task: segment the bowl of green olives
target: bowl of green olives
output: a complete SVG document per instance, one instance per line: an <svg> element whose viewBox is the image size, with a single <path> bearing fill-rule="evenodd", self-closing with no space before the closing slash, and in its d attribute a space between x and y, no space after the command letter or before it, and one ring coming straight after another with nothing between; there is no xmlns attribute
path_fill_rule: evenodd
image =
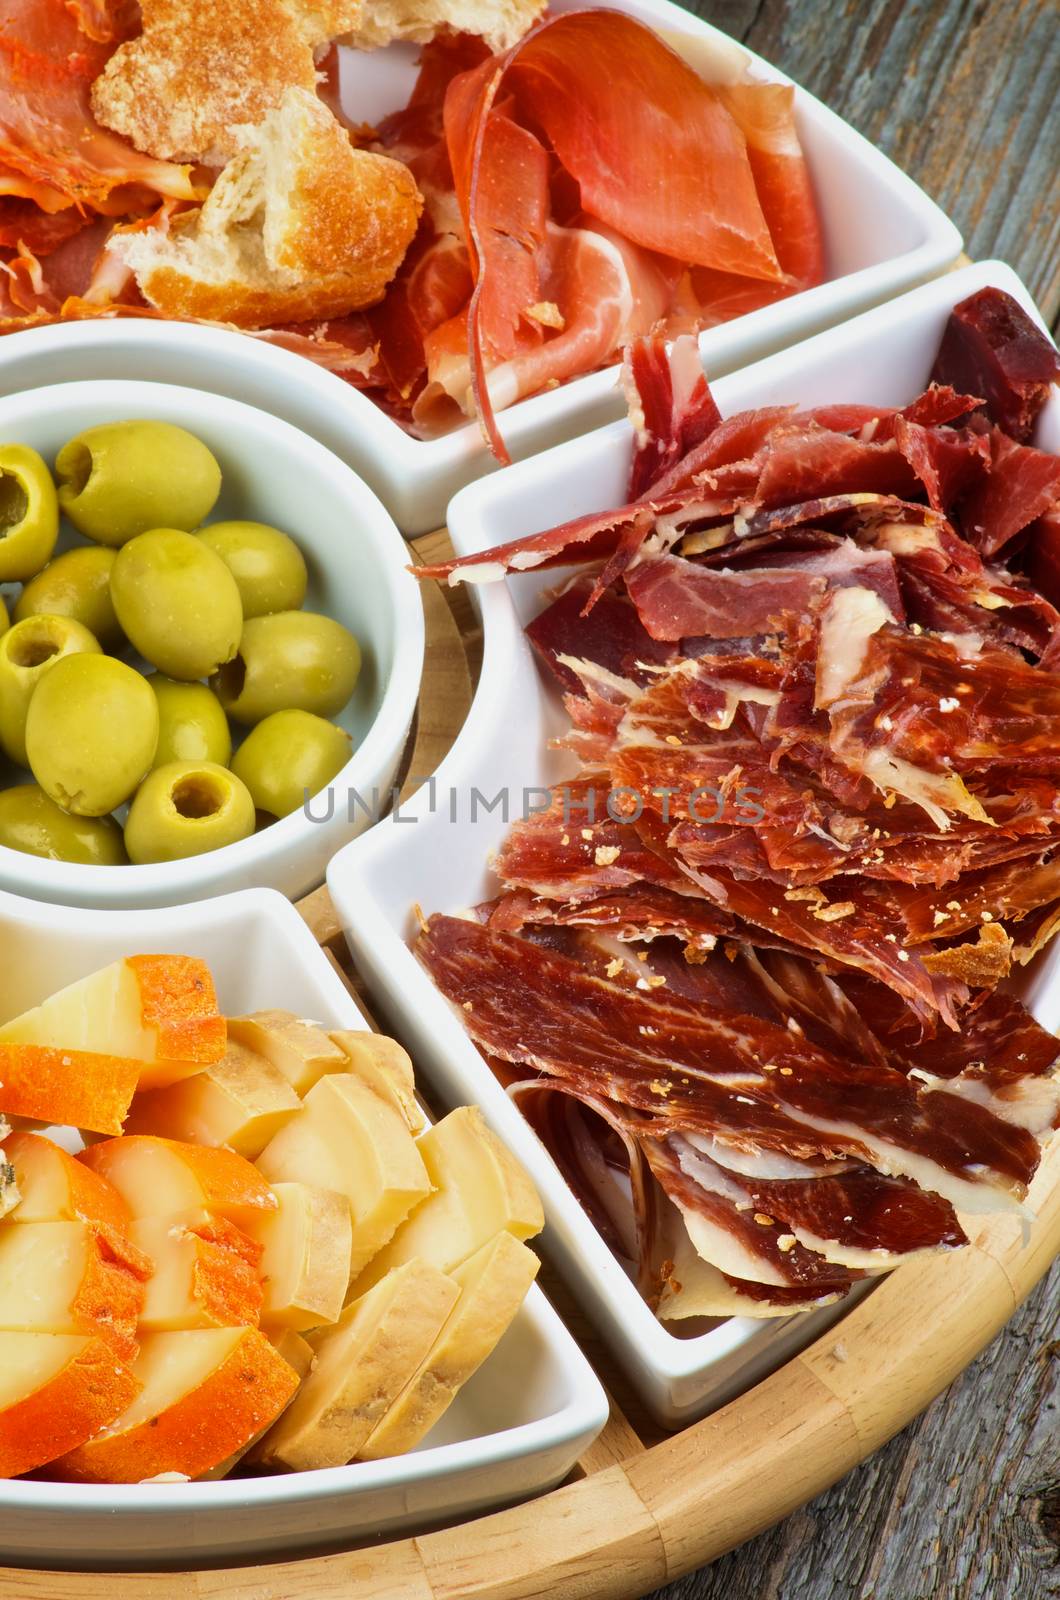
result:
<svg viewBox="0 0 1060 1600"><path fill-rule="evenodd" d="M353 471L318 442L270 413L224 396L162 383L102 379L54 385L0 398L0 888L45 900L89 907L171 905L257 884L297 897L321 881L329 858L383 809L406 743L423 665L423 612L404 542L382 504Z"/></svg>

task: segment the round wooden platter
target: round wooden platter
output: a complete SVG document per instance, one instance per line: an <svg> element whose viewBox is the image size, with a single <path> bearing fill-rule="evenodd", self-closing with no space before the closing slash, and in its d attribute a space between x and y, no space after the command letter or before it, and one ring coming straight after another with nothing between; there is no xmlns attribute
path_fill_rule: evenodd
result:
<svg viewBox="0 0 1060 1600"><path fill-rule="evenodd" d="M0 1569L0 1596L19 1600L191 1600L539 1600L632 1600L734 1548L822 1492L907 1424L993 1339L1060 1252L1060 1137L1048 1149L1029 1198L1038 1220L1025 1232L1019 1217L964 1218L971 1244L961 1252L908 1265L894 1272L808 1349L719 1411L669 1437L644 1422L562 1284L545 1274L545 1286L614 1395L609 1424L562 1487L527 1503L437 1531L345 1552L254 1566L173 1573L77 1573ZM405 772L426 775L441 761L464 720L477 659L474 616L465 599L427 588L428 649L423 692ZM371 997L360 992L327 891L322 888L299 905L327 955L370 1014ZM415 541L421 559L435 558L448 547L444 532Z"/></svg>

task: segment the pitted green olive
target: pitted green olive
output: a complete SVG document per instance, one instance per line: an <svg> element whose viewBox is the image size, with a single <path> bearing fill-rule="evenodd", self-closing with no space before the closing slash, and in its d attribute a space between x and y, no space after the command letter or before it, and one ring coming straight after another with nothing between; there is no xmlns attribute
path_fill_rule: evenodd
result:
<svg viewBox="0 0 1060 1600"><path fill-rule="evenodd" d="M250 726L279 710L301 709L323 717L335 716L347 704L355 687L361 666L361 652L356 638L341 624L327 617L295 610L252 619L245 623L238 651L230 662L221 668L212 685L229 717Z"/></svg>
<svg viewBox="0 0 1060 1600"><path fill-rule="evenodd" d="M47 794L64 809L82 816L103 816L120 806L131 796L150 767L157 744L159 720L156 698L139 672L110 656L81 655L62 658L43 676L32 694L26 721L26 754L34 777Z"/></svg>
<svg viewBox="0 0 1060 1600"><path fill-rule="evenodd" d="M212 524L200 530L198 537L219 555L231 571L239 589L245 619L283 611L300 609L304 602L307 585L306 563L298 547L288 535L265 524L249 521L229 521Z"/></svg>
<svg viewBox="0 0 1060 1600"><path fill-rule="evenodd" d="M13 612L17 622L34 615L68 616L81 623L108 649L118 649L123 642L123 635L115 614L110 594L110 577L116 553L110 548L90 545L73 548L56 557L24 587Z"/></svg>
<svg viewBox="0 0 1060 1600"><path fill-rule="evenodd" d="M257 808L278 818L294 812L329 783L350 758L352 742L349 734L334 724L303 710L284 710L268 716L251 730L237 752L231 768L247 786Z"/></svg>
<svg viewBox="0 0 1060 1600"><path fill-rule="evenodd" d="M131 539L117 554L111 576L111 596L119 623L137 650L163 674L184 682L205 678L235 656L242 629L242 611L236 582L224 561L199 539L178 529L159 527Z"/></svg>
<svg viewBox="0 0 1060 1600"><path fill-rule="evenodd" d="M18 622L0 637L0 744L11 760L22 766L26 766L25 726L30 700L41 680L63 658L77 654L100 654L100 645L86 627L67 616L32 616Z"/></svg>
<svg viewBox="0 0 1060 1600"><path fill-rule="evenodd" d="M125 842L131 861L138 864L172 861L210 851L251 836L255 827L254 803L244 785L233 773L214 763L177 761L157 768L148 775L131 803L125 827Z"/></svg>
<svg viewBox="0 0 1060 1600"><path fill-rule="evenodd" d="M163 421L141 420L107 423L86 430L62 447L56 458L59 506L78 530L87 537L103 545L119 546L151 528L168 527L189 531L200 524L216 504L221 484L221 469L209 449L185 429Z"/></svg>
<svg viewBox="0 0 1060 1600"><path fill-rule="evenodd" d="M215 695L204 684L181 682L153 673L147 679L158 704L160 726L158 744L153 765L157 767L176 761L205 761L225 766L229 765L232 743L227 719Z"/></svg>
<svg viewBox="0 0 1060 1600"><path fill-rule="evenodd" d="M117 866L128 864L121 828L113 818L75 816L63 810L36 784L23 784L0 792L0 845L47 859L86 865Z"/></svg>
<svg viewBox="0 0 1060 1600"><path fill-rule="evenodd" d="M0 582L29 579L50 560L58 536L59 510L55 487L46 463L34 449L20 444L0 445Z"/></svg>

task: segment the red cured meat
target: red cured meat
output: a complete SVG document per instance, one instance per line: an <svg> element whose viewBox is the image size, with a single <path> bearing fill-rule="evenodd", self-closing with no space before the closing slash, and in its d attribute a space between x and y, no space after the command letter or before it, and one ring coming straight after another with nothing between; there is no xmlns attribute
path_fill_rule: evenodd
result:
<svg viewBox="0 0 1060 1600"><path fill-rule="evenodd" d="M898 448L924 486L930 504L936 511L947 512L955 501L985 479L991 460L990 442L983 434L973 433L961 434L945 428L925 426L900 416L895 419L895 441Z"/></svg>
<svg viewBox="0 0 1060 1600"><path fill-rule="evenodd" d="M573 669L560 660L560 656L593 663L620 678L637 683L648 682L651 668L672 659L675 653L646 632L633 605L614 593L604 594L587 614L585 608L590 589L588 582L580 582L566 590L528 625L525 633L538 654L566 690L581 695L584 685Z"/></svg>
<svg viewBox="0 0 1060 1600"><path fill-rule="evenodd" d="M1019 443L1028 441L1052 383L1060 382L1060 359L1054 346L1016 301L1005 292L988 286L957 305L949 317L932 373L933 381L984 396L989 418Z"/></svg>
<svg viewBox="0 0 1060 1600"><path fill-rule="evenodd" d="M780 266L796 288L809 288L823 281L825 271L824 246L808 168L795 130L794 89L788 85L746 83L723 86L718 92L745 139L755 185Z"/></svg>
<svg viewBox="0 0 1060 1600"><path fill-rule="evenodd" d="M1018 443L995 429L991 439L991 462L989 474L965 497L960 506L960 521L965 537L986 556L995 555L1034 520L1054 509L1060 502L1060 458Z"/></svg>
<svg viewBox="0 0 1060 1600"><path fill-rule="evenodd" d="M636 427L636 438L628 495L630 502L643 497L676 460L681 460L715 430L721 419L700 363L697 342L689 336L681 337L669 350L659 336L637 339L628 347L623 367L623 384L630 399Z"/></svg>

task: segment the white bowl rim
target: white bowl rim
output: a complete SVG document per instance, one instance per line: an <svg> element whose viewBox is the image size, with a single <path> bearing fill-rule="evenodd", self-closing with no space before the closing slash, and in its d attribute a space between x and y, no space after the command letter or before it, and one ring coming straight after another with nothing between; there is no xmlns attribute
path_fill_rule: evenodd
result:
<svg viewBox="0 0 1060 1600"><path fill-rule="evenodd" d="M305 431L255 405L189 385L142 379L99 378L48 384L0 396L0 404L13 400L42 404L48 395L78 401L83 397L101 410L150 404L178 398L185 404L192 396L217 415L246 422L266 436L271 433L288 451L301 456L308 476L328 478L357 511L358 535L370 549L384 583L394 625L393 664L375 716L363 739L332 783L342 789L359 790L358 773L378 767L396 727L409 728L419 696L425 648L425 621L416 585L400 581L409 560L409 549L381 500L354 469ZM117 904L127 895L183 898L190 877L206 893L222 870L263 871L270 857L292 845L310 823L297 811L244 840L203 855L165 863L108 867L56 861L0 846L0 865L6 884L17 894L47 893L58 899L112 895ZM42 333L61 334L64 346L71 330L95 324L77 324L27 332L30 338ZM212 330L190 330L173 323L178 333L203 332L218 338ZM243 335L221 334L242 347ZM101 333L111 333L120 324L110 323ZM290 357L301 366L310 365L302 358Z"/></svg>

